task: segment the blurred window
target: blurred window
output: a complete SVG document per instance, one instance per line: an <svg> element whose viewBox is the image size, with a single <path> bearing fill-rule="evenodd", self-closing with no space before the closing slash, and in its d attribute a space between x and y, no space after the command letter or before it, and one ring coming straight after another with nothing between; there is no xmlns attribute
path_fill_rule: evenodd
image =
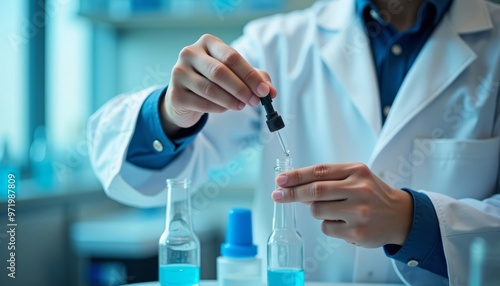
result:
<svg viewBox="0 0 500 286"><path fill-rule="evenodd" d="M2 89L0 96L0 154L4 153L4 142L8 147L8 163L27 171L22 173L35 177L38 175L46 177L73 174L78 171L88 162L85 137L86 122L91 111L90 81L91 49L91 24L84 18L78 16L79 1L67 0L20 0L2 2L1 8L3 12L0 18L0 64L0 85ZM5 158L0 155L0 162L5 162Z"/></svg>
<svg viewBox="0 0 500 286"><path fill-rule="evenodd" d="M91 111L90 105L91 101L90 69L91 61L91 25L85 18L78 16L79 1L67 0L47 0L47 26L46 53L47 61L46 112L47 138L52 150L58 150L54 155L56 162L67 167L66 171L75 171L81 167L80 165L87 162L86 150L81 150L85 144L85 132L86 122Z"/></svg>
<svg viewBox="0 0 500 286"><path fill-rule="evenodd" d="M2 89L0 96L0 145L7 141L9 155L13 161L18 163L27 159L28 138L27 129L27 90L26 86L27 68L27 43L30 36L30 32L27 27L27 12L26 1L3 1L1 6L2 14L0 18L0 52L0 61L1 65L0 72L0 85Z"/></svg>

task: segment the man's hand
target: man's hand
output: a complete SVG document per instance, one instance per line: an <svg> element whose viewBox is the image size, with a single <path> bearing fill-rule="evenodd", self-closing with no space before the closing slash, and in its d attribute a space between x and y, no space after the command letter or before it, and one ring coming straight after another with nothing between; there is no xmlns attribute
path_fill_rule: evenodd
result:
<svg viewBox="0 0 500 286"><path fill-rule="evenodd" d="M239 53L219 39L209 34L203 36L194 44L183 48L171 73L171 79L161 107L161 114L164 124L164 129L169 137L181 128L187 128L196 124L204 113L220 113L229 110L242 110L246 105L255 106L260 103L260 98L271 94L272 98L276 96L276 91L270 82L269 75L250 66Z"/></svg>
<svg viewBox="0 0 500 286"><path fill-rule="evenodd" d="M276 202L302 202L310 205L312 215L319 220L323 220L322 231L326 235L343 239L350 243L361 246L371 248L379 247L388 244L402 245L409 234L413 219L413 202L410 194L402 190L391 188L371 172L367 166L359 163L344 163L342 164L335 164L315 165L283 173L277 176L276 183L280 188L271 193L273 198Z"/></svg>

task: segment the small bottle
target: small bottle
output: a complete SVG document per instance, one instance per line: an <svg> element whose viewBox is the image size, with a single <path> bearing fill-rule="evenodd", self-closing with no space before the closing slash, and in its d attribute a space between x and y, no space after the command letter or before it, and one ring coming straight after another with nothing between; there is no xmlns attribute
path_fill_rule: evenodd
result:
<svg viewBox="0 0 500 286"><path fill-rule="evenodd" d="M301 235L298 232L296 226L295 203L274 203L273 229L267 244L267 285L278 286L304 286L304 275L303 242ZM283 160L278 159L275 169L275 175L286 171L293 170L291 160L292 159L288 158Z"/></svg>
<svg viewBox="0 0 500 286"><path fill-rule="evenodd" d="M257 246L253 244L252 233L252 228L251 211L247 209L230 209L228 216L228 220L226 232L226 242L221 245L221 256L217 258L217 278L219 286L258 286L262 285L261 276L261 260L256 258L257 252Z"/></svg>
<svg viewBox="0 0 500 286"><path fill-rule="evenodd" d="M191 217L190 192L190 181L186 179L167 179L166 227L159 241L159 278L161 286L176 286L180 285L187 286L198 286L200 279L200 244L199 240L193 231Z"/></svg>
<svg viewBox="0 0 500 286"><path fill-rule="evenodd" d="M30 147L30 164L32 176L37 184L41 189L48 190L53 186L54 180L54 173L51 160L51 156L47 139L46 130L44 126L38 126L35 131L34 135L34 139Z"/></svg>

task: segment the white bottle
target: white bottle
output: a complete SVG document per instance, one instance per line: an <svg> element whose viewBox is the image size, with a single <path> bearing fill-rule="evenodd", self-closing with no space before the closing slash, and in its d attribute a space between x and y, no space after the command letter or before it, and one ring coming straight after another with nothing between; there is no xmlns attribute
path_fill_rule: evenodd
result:
<svg viewBox="0 0 500 286"><path fill-rule="evenodd" d="M247 209L231 209L229 212L226 233L226 242L221 245L221 256L217 258L217 280L219 286L258 286L262 285L261 274L261 260L256 258L257 252L257 246L253 244L252 235L252 229L251 212Z"/></svg>

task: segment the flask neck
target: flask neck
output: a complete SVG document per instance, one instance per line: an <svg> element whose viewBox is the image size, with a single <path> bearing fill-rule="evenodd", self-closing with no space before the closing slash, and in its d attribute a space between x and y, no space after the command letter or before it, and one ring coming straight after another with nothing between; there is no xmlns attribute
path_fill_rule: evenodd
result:
<svg viewBox="0 0 500 286"><path fill-rule="evenodd" d="M296 229L295 203L274 203L273 229ZM287 158L285 159L277 159L275 169L275 176L279 175L280 173L293 170L291 158Z"/></svg>
<svg viewBox="0 0 500 286"><path fill-rule="evenodd" d="M288 229L295 230L296 228L295 207L295 203L274 203L273 230L282 229Z"/></svg>
<svg viewBox="0 0 500 286"><path fill-rule="evenodd" d="M189 180L185 179L167 179L167 194L166 217L166 229L169 230L173 222L178 222L192 230L191 215L190 190L190 184Z"/></svg>
<svg viewBox="0 0 500 286"><path fill-rule="evenodd" d="M288 158L284 159L278 159L276 160L275 171L275 176L279 175L280 173L289 171L293 170L292 161L292 159L291 158Z"/></svg>

